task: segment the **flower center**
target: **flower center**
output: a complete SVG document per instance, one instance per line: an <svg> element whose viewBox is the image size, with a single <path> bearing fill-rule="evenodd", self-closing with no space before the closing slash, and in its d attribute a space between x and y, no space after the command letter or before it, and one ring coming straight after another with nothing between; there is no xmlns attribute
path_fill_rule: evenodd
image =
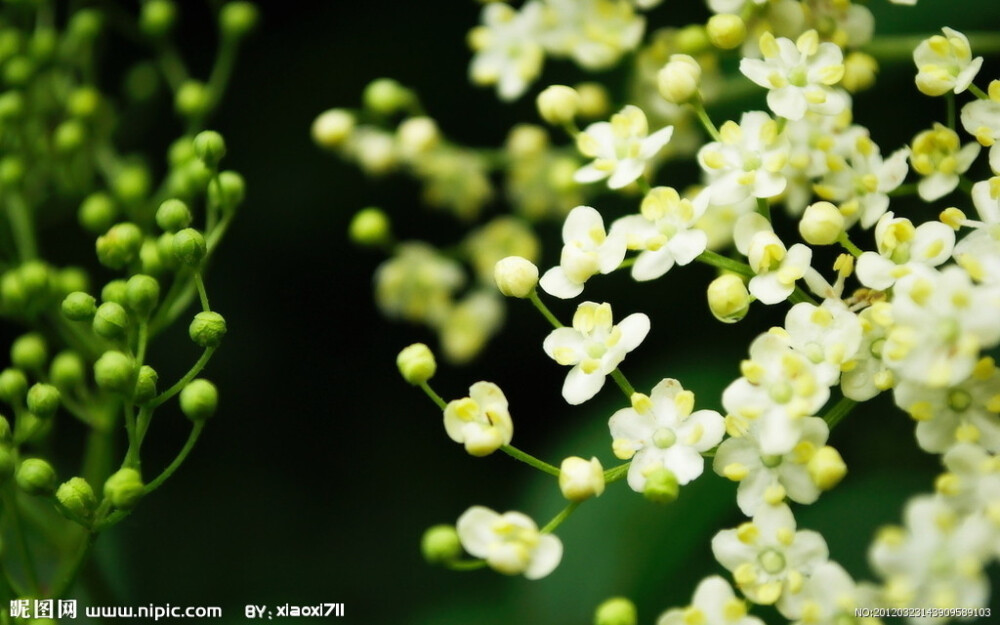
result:
<svg viewBox="0 0 1000 625"><path fill-rule="evenodd" d="M953 389L948 393L947 400L948 406L955 412L961 413L967 410L972 403L972 397L967 391L960 389Z"/></svg>
<svg viewBox="0 0 1000 625"><path fill-rule="evenodd" d="M762 464L767 468L774 468L778 466L782 463L782 456L778 455L762 455L761 460Z"/></svg>
<svg viewBox="0 0 1000 625"><path fill-rule="evenodd" d="M760 565L767 574L774 575L783 571L786 565L785 557L778 551L774 549L767 549L759 554L758 559Z"/></svg>
<svg viewBox="0 0 1000 625"><path fill-rule="evenodd" d="M595 359L599 359L606 353L607 349L605 345L601 342L594 341L587 345L587 352L588 356Z"/></svg>
<svg viewBox="0 0 1000 625"><path fill-rule="evenodd" d="M886 339L884 338L879 338L872 342L870 346L870 354L876 358L881 359L884 346Z"/></svg>
<svg viewBox="0 0 1000 625"><path fill-rule="evenodd" d="M798 87L804 87L807 83L807 74L806 69L800 66L791 69L788 76L788 80L791 85Z"/></svg>
<svg viewBox="0 0 1000 625"><path fill-rule="evenodd" d="M661 449L666 449L674 445L677 439L675 432L671 428L661 427L655 431L652 438L655 445Z"/></svg>

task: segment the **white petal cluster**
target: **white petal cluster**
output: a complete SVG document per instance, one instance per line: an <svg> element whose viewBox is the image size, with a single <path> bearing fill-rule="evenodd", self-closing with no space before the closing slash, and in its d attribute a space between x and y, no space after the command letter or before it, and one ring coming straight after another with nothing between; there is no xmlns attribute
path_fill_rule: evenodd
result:
<svg viewBox="0 0 1000 625"><path fill-rule="evenodd" d="M510 443L513 432L513 426L508 407L508 402L503 392L496 384L488 382L477 382L470 387L468 397L449 402L444 411L444 426L447 434L455 442L464 444L467 452L474 456L485 456Z"/></svg>
<svg viewBox="0 0 1000 625"><path fill-rule="evenodd" d="M984 62L982 57L972 58L970 43L965 35L953 29L946 27L942 29L943 35L935 35L921 42L914 51L913 56L918 72L915 81L919 90L927 95L938 96L951 91L957 94L967 90Z"/></svg>
<svg viewBox="0 0 1000 625"><path fill-rule="evenodd" d="M748 615L745 601L737 597L729 583L720 576L710 576L700 582L693 595L691 605L685 608L669 610L658 618L657 625L689 625L694 622L703 625L764 625L763 621L756 617Z"/></svg>
<svg viewBox="0 0 1000 625"><path fill-rule="evenodd" d="M766 304L774 304L784 301L793 293L796 281L803 278L809 268L812 257L812 250L804 244L794 244L788 249L774 231L769 221L757 213L750 213L741 217L736 223L734 230L734 240L737 250L747 257L751 268L756 274L749 282L749 290L757 299Z"/></svg>
<svg viewBox="0 0 1000 625"><path fill-rule="evenodd" d="M457 520L456 529L463 548L473 556L484 559L489 566L498 572L509 575L523 574L527 579L539 579L548 575L557 567L562 557L563 547L561 541L554 535L540 533L534 521L520 512L507 512L502 515L490 509L480 506L472 506Z"/></svg>
<svg viewBox="0 0 1000 625"><path fill-rule="evenodd" d="M910 273L914 264L930 267L937 267L950 259L955 246L955 230L941 222L926 222L915 227L909 219L896 217L889 211L879 221L875 229L875 239L878 252L863 252L857 262L857 277L863 285L878 290L887 290L900 278Z"/></svg>
<svg viewBox="0 0 1000 625"><path fill-rule="evenodd" d="M658 154L671 138L674 127L668 126L650 134L646 115L641 109L633 105L627 105L607 122L594 122L577 136L577 146L581 154L594 160L589 164L582 167L575 173L575 180L583 184L607 179L608 188L619 189L633 182L642 176L650 160Z"/></svg>
<svg viewBox="0 0 1000 625"><path fill-rule="evenodd" d="M960 119L965 130L975 137L979 143L985 147L990 147L989 158L990 166L994 173L1000 173L1000 146L996 143L1000 136L1000 82L994 81L990 87L989 100L974 100L965 105L962 109Z"/></svg>
<svg viewBox="0 0 1000 625"><path fill-rule="evenodd" d="M684 198L672 187L656 187L648 192L641 203L640 214L621 218L612 225L612 234L623 237L629 250L641 250L630 273L636 281L652 280L662 276L675 265L687 265L706 249L708 241L707 234L696 226L708 207L709 193L703 190L692 199Z"/></svg>
<svg viewBox="0 0 1000 625"><path fill-rule="evenodd" d="M725 122L720 128L720 140L706 144L698 152L698 162L706 176L712 193L711 202L717 204L732 204L751 196L758 198L770 198L782 194L787 184L782 174L789 157L788 139L780 132L777 124L767 113L760 111L743 113L739 124L732 121Z"/></svg>
<svg viewBox="0 0 1000 625"><path fill-rule="evenodd" d="M591 70L605 69L614 65L623 55L637 47L645 31L645 20L636 14L632 3L620 0L544 0L546 28L541 39L547 50L553 55L571 58L581 67Z"/></svg>
<svg viewBox="0 0 1000 625"><path fill-rule="evenodd" d="M956 132L936 122L933 129L921 132L913 140L910 157L913 169L923 177L918 184L918 193L924 201L931 202L941 198L955 190L959 184L960 176L968 170L980 152L980 144L970 143L962 146Z"/></svg>
<svg viewBox="0 0 1000 625"><path fill-rule="evenodd" d="M544 50L539 41L543 24L544 7L540 1L529 1L519 11L504 3L491 3L485 6L481 17L482 25L471 32L469 37L470 43L475 52L470 67L470 75L473 81L481 85L496 85L499 97L504 100L512 100L520 97L541 72L544 59Z"/></svg>
<svg viewBox="0 0 1000 625"><path fill-rule="evenodd" d="M592 207L578 206L571 211L564 222L562 230L563 246L559 265L546 271L539 281L541 288L548 294L564 299L575 297L582 293L586 280L598 273L606 274L613 271L621 264L626 252L626 241L624 236L616 232L606 233L603 220L599 212Z"/></svg>
<svg viewBox="0 0 1000 625"><path fill-rule="evenodd" d="M769 90L767 97L768 106L777 116L792 120L801 120L808 110L823 115L837 115L847 107L848 99L842 91L833 88L844 76L843 52L838 45L828 42L820 43L817 31L809 29L794 42L784 37L776 38L769 31L760 37L759 44L763 59L744 58L740 64L740 71L754 83Z"/></svg>
<svg viewBox="0 0 1000 625"><path fill-rule="evenodd" d="M704 465L703 453L719 444L724 434L725 428L722 416L713 410L694 410L694 394L685 390L676 379L664 379L653 388L649 396L636 393L631 398L632 407L617 411L608 421L615 455L622 459L631 459L628 475L629 486L637 492L643 492L647 477L653 470L666 469L673 473L680 485L686 484L701 475Z"/></svg>

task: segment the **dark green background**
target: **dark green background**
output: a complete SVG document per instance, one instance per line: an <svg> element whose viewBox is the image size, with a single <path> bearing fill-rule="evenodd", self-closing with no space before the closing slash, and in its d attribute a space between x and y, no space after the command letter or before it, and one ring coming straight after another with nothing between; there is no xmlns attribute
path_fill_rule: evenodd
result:
<svg viewBox="0 0 1000 625"><path fill-rule="evenodd" d="M667 508L647 503L621 483L582 509L558 531L567 549L561 567L538 583L486 572L456 573L426 566L418 553L420 534L431 524L453 521L471 504L523 511L544 523L561 505L556 483L505 457L472 459L445 437L437 408L400 380L393 365L397 351L413 340L434 341L425 330L383 321L372 305L371 274L382 258L347 243L345 229L354 210L372 203L391 212L400 236L452 242L461 232L447 219L420 207L416 184L398 177L374 181L311 145L308 128L317 113L334 106L356 106L367 80L389 75L418 90L426 108L451 138L475 145L498 145L513 122L536 119L530 95L514 105L500 105L492 92L468 84L465 32L478 21L479 5L465 0L418 2L325 2L264 2L262 26L247 47L224 105L213 123L228 141L227 166L245 174L249 197L208 279L213 305L228 319L230 334L207 370L222 392L221 408L192 457L170 482L99 543L98 559L121 604L223 605L227 622L243 622L244 604L345 602L349 623L587 623L597 602L620 592L636 599L644 623L669 606L685 604L701 576L723 572L710 556L709 538L742 520L733 500L735 487L710 472ZM596 280L587 298L609 298L619 316L642 309L654 319L649 340L622 365L638 386L647 389L661 377L676 377L698 394L700 406L719 408L719 396L752 337L782 317L762 309L734 328L711 321L702 294L713 273L700 265L638 287L616 277ZM468 368L442 367L435 385L446 398L459 397L471 383L484 378L499 383L510 399L517 445L555 463L566 454L596 455L612 464L605 421L623 403L612 385L586 406L570 409L558 395L564 370L546 358L539 347L548 328L525 303L512 302L507 330ZM824 531L834 556L858 577L868 578L865 549L878 525L899 520L906 496L930 489L936 460L914 452L912 423L883 399L853 414L831 437L852 470L841 486L807 509L795 508L801 526ZM858 116L888 153L943 113L943 103L921 96L912 85L912 64L889 67L877 90L857 98ZM920 0L918 9L872 4L891 17L882 30L927 32L942 27L990 29L1000 23L997 3ZM200 4L185 3L184 46L196 68L209 65L212 37ZM186 435L186 426L167 412L152 430L149 466L167 462ZM697 4L667 0L651 17L658 25L680 25L703 16ZM180 331L165 338L153 355L175 363L178 372L197 355ZM550 62L541 84L576 81L582 74L564 61ZM994 57L978 82L997 75ZM556 303L556 313L567 319L573 308ZM619 85L622 77L612 72L600 77ZM555 258L557 246L548 244L547 259Z"/></svg>

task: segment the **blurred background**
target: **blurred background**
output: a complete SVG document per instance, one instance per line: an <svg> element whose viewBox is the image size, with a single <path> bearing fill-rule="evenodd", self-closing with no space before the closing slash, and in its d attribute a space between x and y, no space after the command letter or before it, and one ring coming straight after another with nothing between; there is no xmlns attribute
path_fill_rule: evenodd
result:
<svg viewBox="0 0 1000 625"><path fill-rule="evenodd" d="M445 436L437 408L399 378L394 362L398 350L413 341L436 342L427 330L383 320L373 306L371 276L383 256L351 246L344 233L354 211L371 204L389 211L399 237L456 242L462 233L448 217L421 208L417 184L401 177L371 179L312 144L308 131L315 116L329 107L357 107L365 84L388 75L415 89L446 135L459 143L498 147L514 122L538 121L532 101L538 86L514 105L501 105L492 91L469 85L466 33L477 22L481 5L468 0L261 2L263 23L245 49L224 104L211 126L224 134L230 149L224 165L245 175L249 196L208 278L212 303L227 319L230 333L205 373L221 389L220 409L188 461L165 486L98 543L96 565L85 574L106 579L106 594L120 604L222 605L228 622L244 622L244 605L346 603L346 623L589 623L595 606L607 597L625 593L637 602L642 622L653 622L662 609L687 603L700 577L724 571L712 559L708 542L714 533L743 519L734 504L735 486L710 471L670 506L652 505L620 483L580 509L558 532L566 547L562 566L538 583L482 571L460 573L427 566L418 552L421 533L432 524L453 522L470 504L523 511L543 524L563 506L555 481L500 454L475 460ZM699 406L720 409L720 391L734 378L751 338L782 318L758 307L736 327L713 321L703 298L712 270L695 266L640 286L619 278L597 280L587 296L613 302L618 317L641 309L653 318L652 334L622 365L637 387L647 390L663 377L675 377L697 394ZM623 404L613 384L583 407L568 407L558 393L565 370L544 356L540 345L549 328L526 302L511 302L506 328L473 364L459 369L442 365L434 384L446 399L463 396L475 380L498 382L510 401L516 445L557 465L565 455L596 456L612 467L606 418ZM857 578L870 578L865 550L878 526L900 520L903 502L914 493L931 491L936 459L916 452L911 421L882 398L853 413L830 437L851 469L843 483L813 506L795 509L801 526L824 532L834 556ZM858 117L888 154L943 114L943 103L921 96L912 85L912 64L887 65L878 87L857 97ZM1000 26L1000 6L991 0L955 2L922 0L917 10L872 1L880 32L932 32L941 27L987 30ZM183 3L182 46L196 72L208 70L214 38L208 10L199 3ZM165 412L153 426L147 466L164 466L182 444L188 428L182 417ZM153 356L180 374L197 355L181 326L154 346ZM683 25L706 17L700 3L667 2L649 15L652 25ZM550 62L539 85L579 81L584 75L565 61ZM141 135L122 134L124 145L169 140L176 129L144 128ZM557 225L547 230L546 263L558 258ZM670 165L681 184L693 181L693 167ZM990 58L978 84L998 75L997 58ZM614 71L597 76L615 87L623 77ZM568 320L573 308L556 303L556 314ZM504 209L498 202L484 217Z"/></svg>

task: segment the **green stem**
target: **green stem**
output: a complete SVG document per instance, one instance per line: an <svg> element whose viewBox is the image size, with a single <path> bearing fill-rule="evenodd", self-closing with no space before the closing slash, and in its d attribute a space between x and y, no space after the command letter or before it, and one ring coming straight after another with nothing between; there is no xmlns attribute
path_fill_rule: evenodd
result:
<svg viewBox="0 0 1000 625"><path fill-rule="evenodd" d="M636 392L633 386L619 369L617 368L610 373L613 379L625 395L630 401L635 392Z"/></svg>
<svg viewBox="0 0 1000 625"><path fill-rule="evenodd" d="M974 183L970 179L963 175L959 179L959 188L967 194L971 194Z"/></svg>
<svg viewBox="0 0 1000 625"><path fill-rule="evenodd" d="M22 262L35 259L38 253L34 227L29 207L22 196L16 192L6 198L7 213L19 257Z"/></svg>
<svg viewBox="0 0 1000 625"><path fill-rule="evenodd" d="M560 470L556 467L541 460L517 448L510 445L503 445L500 450L512 457L550 475L557 477L560 475Z"/></svg>
<svg viewBox="0 0 1000 625"><path fill-rule="evenodd" d="M613 467L605 471L604 474L605 483L608 484L613 483L622 479L627 475L631 462L626 462L626 463Z"/></svg>
<svg viewBox="0 0 1000 625"><path fill-rule="evenodd" d="M96 540L97 534L92 531L87 531L73 559L69 564L65 572L61 574L59 579L52 592L52 597L58 600L64 598L72 588L74 583Z"/></svg>
<svg viewBox="0 0 1000 625"><path fill-rule="evenodd" d="M205 421L195 421L188 438L181 450L171 463L153 480L144 487L143 492L144 496L148 495L158 488L180 467L196 444L205 425Z"/></svg>
<svg viewBox="0 0 1000 625"><path fill-rule="evenodd" d="M989 100L989 95L981 89L975 84L969 84L969 90L979 99L985 100Z"/></svg>
<svg viewBox="0 0 1000 625"><path fill-rule="evenodd" d="M907 184L903 184L886 194L890 197L902 197L912 195L918 193L918 185L915 183L911 183Z"/></svg>
<svg viewBox="0 0 1000 625"><path fill-rule="evenodd" d="M435 404L442 410L446 409L447 404L431 387L426 381L419 384L420 387Z"/></svg>
<svg viewBox="0 0 1000 625"><path fill-rule="evenodd" d="M932 34L916 34L912 35L880 35L860 50L883 62L892 61L912 61L913 50ZM983 31L973 32L963 32L968 38L974 54L992 54L1000 52L1000 35L996 32Z"/></svg>
<svg viewBox="0 0 1000 625"><path fill-rule="evenodd" d="M446 567L452 570L459 571L467 571L480 569L485 567L487 564L485 560L455 560L445 563Z"/></svg>
<svg viewBox="0 0 1000 625"><path fill-rule="evenodd" d="M207 312L211 311L207 294L203 279L200 270L194 273L194 280L197 288L203 311Z"/></svg>
<svg viewBox="0 0 1000 625"><path fill-rule="evenodd" d="M545 534L551 533L561 525L579 506L581 502L573 502L568 505L547 524L540 530L540 533Z"/></svg>
<svg viewBox="0 0 1000 625"><path fill-rule="evenodd" d="M847 232L845 231L838 236L838 242L851 254L856 258L860 257L863 251L851 241Z"/></svg>
<svg viewBox="0 0 1000 625"><path fill-rule="evenodd" d="M31 550L20 516L15 492L12 485L4 489L3 496L4 505L9 517L17 546L17 550L22 563L30 592L36 595L40 595L40 587Z"/></svg>
<svg viewBox="0 0 1000 625"><path fill-rule="evenodd" d="M955 130L956 120L956 100L954 91L950 91L945 94L946 106L946 119L947 127L952 130Z"/></svg>
<svg viewBox="0 0 1000 625"><path fill-rule="evenodd" d="M750 266L744 263L730 259L710 250L706 250L695 258L700 262L740 275L748 277L753 277L756 275Z"/></svg>
<svg viewBox="0 0 1000 625"><path fill-rule="evenodd" d="M165 391L149 402L148 406L150 410L154 409L162 404L181 391L194 377L198 375L207 364L217 347L207 347L198 360L185 375L166 391Z"/></svg>
<svg viewBox="0 0 1000 625"><path fill-rule="evenodd" d="M538 295L537 289L533 289L528 297L532 303L550 323L555 329L563 328L564 326L555 316L541 300Z"/></svg>
<svg viewBox="0 0 1000 625"><path fill-rule="evenodd" d="M857 402L846 397L842 397L823 417L831 430L845 417L854 409L858 402Z"/></svg>
<svg viewBox="0 0 1000 625"><path fill-rule="evenodd" d="M700 97L693 99L690 103L700 122L712 139L717 142L721 142L722 138L717 128L709 116Z"/></svg>

